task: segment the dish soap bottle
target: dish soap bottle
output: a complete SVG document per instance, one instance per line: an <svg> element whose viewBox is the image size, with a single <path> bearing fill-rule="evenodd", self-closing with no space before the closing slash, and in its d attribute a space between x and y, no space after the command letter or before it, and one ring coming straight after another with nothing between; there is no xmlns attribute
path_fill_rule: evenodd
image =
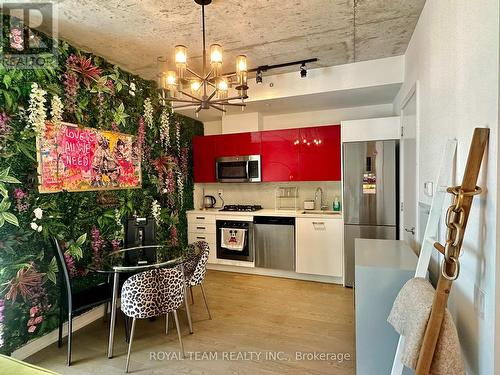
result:
<svg viewBox="0 0 500 375"><path fill-rule="evenodd" d="M337 196L336 196L333 203L333 211L338 212L342 211L341 210L341 204Z"/></svg>

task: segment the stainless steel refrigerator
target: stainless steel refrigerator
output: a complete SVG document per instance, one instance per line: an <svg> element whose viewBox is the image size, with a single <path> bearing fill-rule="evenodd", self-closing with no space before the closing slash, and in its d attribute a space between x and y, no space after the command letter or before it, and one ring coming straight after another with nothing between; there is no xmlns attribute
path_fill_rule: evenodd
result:
<svg viewBox="0 0 500 375"><path fill-rule="evenodd" d="M343 143L343 183L344 227L344 254L345 285L350 287L354 286L354 270L355 250L354 246L356 238L379 239L398 239L399 232L398 227L399 178L398 174L399 166L399 143L396 139L386 141L376 141Z"/></svg>

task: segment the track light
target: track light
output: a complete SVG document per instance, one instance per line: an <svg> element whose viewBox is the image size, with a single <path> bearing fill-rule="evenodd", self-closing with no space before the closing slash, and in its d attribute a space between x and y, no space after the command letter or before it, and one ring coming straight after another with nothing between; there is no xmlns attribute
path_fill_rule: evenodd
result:
<svg viewBox="0 0 500 375"><path fill-rule="evenodd" d="M256 75L256 83L258 84L262 84L263 81L262 72L261 70L257 70Z"/></svg>
<svg viewBox="0 0 500 375"><path fill-rule="evenodd" d="M300 74L301 78L303 78L307 77L307 71L305 63L302 63L301 67L300 65Z"/></svg>

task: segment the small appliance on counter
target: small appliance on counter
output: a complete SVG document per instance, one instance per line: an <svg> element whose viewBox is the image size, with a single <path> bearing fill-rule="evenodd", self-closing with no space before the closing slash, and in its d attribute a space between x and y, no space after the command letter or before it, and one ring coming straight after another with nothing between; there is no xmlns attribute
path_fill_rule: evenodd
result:
<svg viewBox="0 0 500 375"><path fill-rule="evenodd" d="M203 208L206 209L214 208L216 203L216 198L213 196L209 195L205 195L203 199Z"/></svg>
<svg viewBox="0 0 500 375"><path fill-rule="evenodd" d="M314 210L315 208L315 201L313 200L305 200L303 204L304 211L305 210Z"/></svg>

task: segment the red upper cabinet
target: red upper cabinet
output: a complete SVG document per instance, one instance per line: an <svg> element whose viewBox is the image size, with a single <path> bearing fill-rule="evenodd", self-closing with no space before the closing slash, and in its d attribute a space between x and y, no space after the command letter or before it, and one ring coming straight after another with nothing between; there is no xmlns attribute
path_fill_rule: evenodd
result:
<svg viewBox="0 0 500 375"><path fill-rule="evenodd" d="M211 182L216 182L215 167L215 161L216 157L215 150L215 136L197 136L193 138L193 160L194 178L194 182L198 183Z"/></svg>
<svg viewBox="0 0 500 375"><path fill-rule="evenodd" d="M276 182L297 181L299 177L299 141L300 133L299 129L287 129L285 130L280 130L266 131L262 132L262 149L261 153L262 167L262 180L266 182Z"/></svg>
<svg viewBox="0 0 500 375"><path fill-rule="evenodd" d="M231 156L260 155L261 153L261 132L248 132L246 133L240 133L219 135L215 136L215 149L216 157Z"/></svg>
<svg viewBox="0 0 500 375"><path fill-rule="evenodd" d="M329 126L305 128L300 128L300 142L299 161L300 181L341 181L341 148L340 125L333 126Z"/></svg>

